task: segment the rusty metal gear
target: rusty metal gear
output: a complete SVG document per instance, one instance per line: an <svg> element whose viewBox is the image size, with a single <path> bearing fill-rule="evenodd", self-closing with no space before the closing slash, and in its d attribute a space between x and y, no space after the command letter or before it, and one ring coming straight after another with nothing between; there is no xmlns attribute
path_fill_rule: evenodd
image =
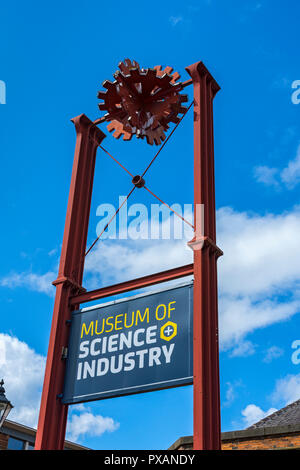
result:
<svg viewBox="0 0 300 470"><path fill-rule="evenodd" d="M134 134L139 138L146 138L147 143L159 145L166 138L165 133L168 129L170 122L177 123L179 119L178 114L185 114L187 109L181 104L187 101L187 96L179 93L183 87L179 80L181 76L170 67L163 69L161 65L146 69L140 67L138 62L126 59L118 65L119 69L114 74L115 81L104 80L103 87L107 90L98 92L98 98L104 101L99 104L99 110L108 112L103 116L105 120L110 122L107 127L116 139L123 136L123 140L130 140Z"/></svg>

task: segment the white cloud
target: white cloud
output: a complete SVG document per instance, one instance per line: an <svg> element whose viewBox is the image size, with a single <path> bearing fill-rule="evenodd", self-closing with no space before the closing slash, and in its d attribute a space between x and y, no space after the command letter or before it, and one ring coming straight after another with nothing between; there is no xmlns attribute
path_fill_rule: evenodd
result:
<svg viewBox="0 0 300 470"><path fill-rule="evenodd" d="M292 211L277 215L269 214L263 216L254 214L236 212L229 208L223 208L218 211L218 237L220 245L225 255L219 259L220 281L220 292L229 296L241 296L245 299L248 295L266 299L269 294L281 292L290 288L295 288L300 278L300 248L296 234L300 232L300 211L297 207Z"/></svg>
<svg viewBox="0 0 300 470"><path fill-rule="evenodd" d="M10 419L32 427L36 427L38 418L38 412L41 392L45 365L45 358L38 354L25 343L16 338L9 335L0 333L0 349L2 357L0 365L0 377L4 379L7 398L11 401L14 407L9 416Z"/></svg>
<svg viewBox="0 0 300 470"><path fill-rule="evenodd" d="M253 345L251 341L241 340L233 349L231 353L230 352L230 357L246 357L254 354L255 352L255 345Z"/></svg>
<svg viewBox="0 0 300 470"><path fill-rule="evenodd" d="M235 394L234 387L230 382L227 382L226 385L227 385L227 389L225 395L225 401L223 402L223 406L230 406L232 402L233 402L235 398Z"/></svg>
<svg viewBox="0 0 300 470"><path fill-rule="evenodd" d="M11 402L14 407L9 415L9 419L33 428L37 427L46 358L37 353L25 343L16 338L6 334L0 333L0 352L1 356L0 367L0 378L4 379L4 385L6 396ZM120 426L111 418L93 414L83 405L78 405L73 408L67 427L69 439L76 440L82 435L98 436L102 435L106 430L112 432Z"/></svg>
<svg viewBox="0 0 300 470"><path fill-rule="evenodd" d="M245 423L246 427L248 427L264 418L277 411L276 407L268 409L270 410L264 411L259 407L254 404L248 404L244 410L242 410L243 419Z"/></svg>
<svg viewBox="0 0 300 470"><path fill-rule="evenodd" d="M254 176L257 181L265 184L268 186L279 186L279 183L276 177L278 174L279 170L276 168L271 168L267 166L256 166L254 170Z"/></svg>
<svg viewBox="0 0 300 470"><path fill-rule="evenodd" d="M235 400L237 395L236 390L238 387L242 387L243 385L242 381L234 381L233 383L229 382L226 383L227 388L225 394L225 399L226 400L222 401L222 406L225 407L231 406L234 401Z"/></svg>
<svg viewBox="0 0 300 470"><path fill-rule="evenodd" d="M258 166L254 168L254 176L257 181L264 184L268 186L278 187L284 187L290 190L294 189L300 182L300 145L299 145L296 152L296 156L288 162L287 166L282 169L265 166Z"/></svg>
<svg viewBox="0 0 300 470"><path fill-rule="evenodd" d="M183 17L181 16L173 16L169 17L169 20L172 25L172 26L176 26L179 22L183 21Z"/></svg>
<svg viewBox="0 0 300 470"><path fill-rule="evenodd" d="M266 350L264 360L263 358L263 362L267 363L271 363L273 360L278 358L282 356L284 353L283 349L276 346L272 346Z"/></svg>
<svg viewBox="0 0 300 470"><path fill-rule="evenodd" d="M118 282L149 274L174 267L190 263L192 262L192 250L181 240L130 240L122 242L106 240L104 244L100 243L95 248L91 255L87 257L85 266L87 274L91 274L98 278L98 287L101 278L102 283Z"/></svg>
<svg viewBox="0 0 300 470"><path fill-rule="evenodd" d="M220 298L219 307L221 348L226 349L235 348L235 355L245 352L245 336L259 328L263 328L278 322L287 320L300 311L300 295L299 290L300 268L300 248L295 234L300 232L300 212L297 208L292 211L277 215L269 214L262 216L254 214L236 212L229 208L223 208L218 211L218 232L219 244L225 255L219 259L219 282ZM281 293L282 299L278 300Z"/></svg>
<svg viewBox="0 0 300 470"><path fill-rule="evenodd" d="M295 158L288 163L287 167L282 170L281 175L282 182L285 183L288 188L289 189L293 189L300 181L300 147L299 145Z"/></svg>
<svg viewBox="0 0 300 470"><path fill-rule="evenodd" d="M78 415L73 413L68 422L67 429L67 438L73 441L77 441L80 436L101 436L105 432L113 432L119 428L119 423L115 422L112 418L108 417L104 417L100 415L94 415L89 411L85 411Z"/></svg>
<svg viewBox="0 0 300 470"><path fill-rule="evenodd" d="M4 277L0 281L0 286L9 288L13 289L19 287L24 287L30 290L46 294L50 296L54 295L55 290L52 285L52 281L56 278L56 274L50 271L40 275L32 272L26 273L19 273L13 272Z"/></svg>
<svg viewBox="0 0 300 470"><path fill-rule="evenodd" d="M57 248L55 248L53 249L48 252L48 256L52 257L53 256L58 253L56 252L58 251Z"/></svg>
<svg viewBox="0 0 300 470"><path fill-rule="evenodd" d="M299 400L300 396L300 373L295 375L289 374L282 378L278 379L276 383L274 392L273 392L271 397L274 403L281 403L285 406L297 400Z"/></svg>
<svg viewBox="0 0 300 470"><path fill-rule="evenodd" d="M275 384L274 390L269 397L272 403L278 406L278 408L271 407L267 411L263 411L260 407L254 404L249 404L246 408L242 410L243 421L247 427L255 423L268 416L279 409L288 405L300 399L300 373L293 375L294 374L289 374L284 377L277 380Z"/></svg>
<svg viewBox="0 0 300 470"><path fill-rule="evenodd" d="M285 321L300 311L300 301L282 303L275 301L265 300L267 301L256 302L249 297L240 298L236 297L226 298L225 296L221 296L219 307L220 317L220 331L221 349L226 350L233 348L232 355L236 356L241 355L245 355L245 349L253 353L254 350L249 349L249 344L244 345L244 339L246 335L253 332L257 329L261 329L281 321Z"/></svg>

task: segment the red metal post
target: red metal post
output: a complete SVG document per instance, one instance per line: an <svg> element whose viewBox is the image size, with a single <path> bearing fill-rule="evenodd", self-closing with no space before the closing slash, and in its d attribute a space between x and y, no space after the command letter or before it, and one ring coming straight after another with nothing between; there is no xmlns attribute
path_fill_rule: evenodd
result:
<svg viewBox="0 0 300 470"><path fill-rule="evenodd" d="M69 328L66 322L71 316L71 307L69 301L70 297L83 291L81 286L82 281L87 234L95 164L97 147L105 137L104 133L93 124L84 114L72 119L76 129L77 137L67 211L58 277L53 283L56 287L56 293L49 344L36 440L35 445L35 450L62 450L64 446L68 407L62 404L60 398L63 389L65 362L62 358L62 352L68 344Z"/></svg>
<svg viewBox="0 0 300 470"><path fill-rule="evenodd" d="M193 356L194 366L194 450L217 450L221 448L220 415L219 369L217 287L217 258L223 253L216 245L214 171L213 122L213 98L220 88L201 61L186 68L192 78L194 89L194 216L195 236L189 244L194 252L194 338ZM197 208L202 205L204 214L202 223Z"/></svg>

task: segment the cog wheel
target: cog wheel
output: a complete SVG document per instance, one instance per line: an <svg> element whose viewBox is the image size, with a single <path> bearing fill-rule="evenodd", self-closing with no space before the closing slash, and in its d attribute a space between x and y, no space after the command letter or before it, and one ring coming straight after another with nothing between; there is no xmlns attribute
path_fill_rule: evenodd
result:
<svg viewBox="0 0 300 470"><path fill-rule="evenodd" d="M138 138L146 139L147 143L151 145L160 145L165 138L165 133L169 128L169 122L177 123L179 119L178 114L184 114L188 109L181 104L187 101L187 96L179 94L183 87L179 80L181 76L170 67L164 69L160 66L144 69L134 60L126 59L118 65L119 69L114 74L115 81L104 80L103 87L107 90L98 92L98 98L104 101L98 105L101 111L106 111L104 117L106 121L110 122L107 127L116 139L123 136L123 140L130 140L134 134Z"/></svg>

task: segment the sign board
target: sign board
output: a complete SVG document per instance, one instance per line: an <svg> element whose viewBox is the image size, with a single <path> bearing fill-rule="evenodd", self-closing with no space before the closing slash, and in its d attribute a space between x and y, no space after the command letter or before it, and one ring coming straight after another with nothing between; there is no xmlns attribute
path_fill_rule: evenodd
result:
<svg viewBox="0 0 300 470"><path fill-rule="evenodd" d="M193 284L190 283L161 291L143 294L75 311L72 317L63 396L62 403L69 404L120 396L190 384L193 382L192 340Z"/></svg>

